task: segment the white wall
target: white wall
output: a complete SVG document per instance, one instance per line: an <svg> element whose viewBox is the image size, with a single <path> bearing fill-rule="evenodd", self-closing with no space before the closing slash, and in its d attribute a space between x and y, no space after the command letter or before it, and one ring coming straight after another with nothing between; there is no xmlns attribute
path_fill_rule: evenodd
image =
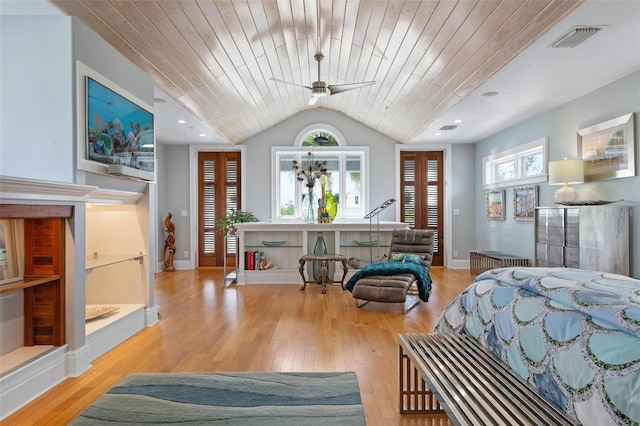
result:
<svg viewBox="0 0 640 426"><path fill-rule="evenodd" d="M579 98L554 110L525 121L480 142L476 146L475 163L477 180L475 184L476 198L475 202L476 244L478 249L487 250L496 250L534 259L534 234L532 222L514 222L511 200L513 188L506 188L506 221L488 221L485 215L485 201L481 178L482 158L486 156L545 136L549 136L549 161L578 157L578 130L630 112L635 112L636 152L636 174L640 174L640 145L638 141L640 126L640 71L630 75ZM573 185L580 193L582 199L624 200L631 207L630 228L630 263L632 276L640 277L640 176L630 177ZM539 206L553 206L553 193L559 188L545 183L539 184Z"/></svg>
<svg viewBox="0 0 640 426"><path fill-rule="evenodd" d="M475 202L474 183L478 174L474 166L475 152L475 144L453 144L452 149L452 181L450 186L452 203L451 204L452 212L445 212L445 214L451 213L452 239L450 246L451 257L455 260L469 260L469 252L476 249L475 242ZM452 252L457 251L457 256ZM454 214L457 210L458 214Z"/></svg>
<svg viewBox="0 0 640 426"><path fill-rule="evenodd" d="M73 114L75 101L72 66L71 19L63 16L34 16L0 15L0 175L74 183L74 169L75 147Z"/></svg>
<svg viewBox="0 0 640 426"><path fill-rule="evenodd" d="M176 249L174 257L174 266L178 269L189 269L189 260L192 254L184 257L184 251L190 252L190 234L194 233L195 238L197 234L197 222L190 226L190 208L189 189L190 185L189 164L189 147L185 145L180 146L172 145L162 147L164 159L162 164L163 168L162 172L163 178L159 185L162 192L162 206L158 206L158 214L161 236L159 247L159 261L163 263L162 250L167 235L163 222L169 212L173 214L172 219L175 225ZM182 210L187 211L188 216L181 216Z"/></svg>

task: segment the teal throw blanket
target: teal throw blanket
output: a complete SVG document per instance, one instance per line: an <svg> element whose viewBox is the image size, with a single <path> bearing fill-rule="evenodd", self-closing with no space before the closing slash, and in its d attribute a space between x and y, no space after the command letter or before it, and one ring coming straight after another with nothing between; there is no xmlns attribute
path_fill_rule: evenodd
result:
<svg viewBox="0 0 640 426"><path fill-rule="evenodd" d="M410 273L416 277L419 297L422 301L427 302L431 288L432 281L430 277L428 269L422 265L406 262L379 262L370 264L359 270L351 277L345 285L346 289L352 292L355 285L358 280L369 276L379 275L386 276Z"/></svg>

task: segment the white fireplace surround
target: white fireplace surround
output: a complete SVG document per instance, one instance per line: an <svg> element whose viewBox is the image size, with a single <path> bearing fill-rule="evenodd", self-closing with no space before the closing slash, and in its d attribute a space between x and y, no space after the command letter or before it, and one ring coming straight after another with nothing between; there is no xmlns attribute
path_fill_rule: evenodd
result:
<svg viewBox="0 0 640 426"><path fill-rule="evenodd" d="M130 310L124 309L121 315L115 315L112 323L92 333L85 324L84 306L87 301L86 276L94 273L86 268L85 262L87 246L86 219L86 208L90 203L110 205L141 205L151 219L152 202L155 196L144 193L101 188L96 186L4 176L0 176L0 204L51 205L74 205L74 218L67 222L65 256L66 344L61 346L23 347L6 355L11 362L11 368L0 373L0 421L67 378L76 377L88 370L95 359L141 330L158 322L158 311L153 292L153 271L155 264L154 246L156 238L150 224L148 241L143 242L146 247L145 261L137 267L145 270L149 281L146 285L146 304L132 305ZM3 296L10 295L14 292L6 292ZM149 184L148 191L152 191Z"/></svg>

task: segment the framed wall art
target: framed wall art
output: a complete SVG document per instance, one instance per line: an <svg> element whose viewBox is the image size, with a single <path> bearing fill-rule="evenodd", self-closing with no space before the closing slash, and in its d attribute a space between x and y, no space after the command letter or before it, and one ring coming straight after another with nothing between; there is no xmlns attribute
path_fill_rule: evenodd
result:
<svg viewBox="0 0 640 426"><path fill-rule="evenodd" d="M538 190L538 186L526 186L522 187L513 188L513 200L514 220L519 221L533 221L535 216L535 209L537 206Z"/></svg>
<svg viewBox="0 0 640 426"><path fill-rule="evenodd" d="M578 131L578 148L579 154L584 161L584 176L586 182L625 177L635 176L635 151L634 128L634 113L630 113L583 129Z"/></svg>
<svg viewBox="0 0 640 426"><path fill-rule="evenodd" d="M505 190L493 190L491 191L486 191L486 201L487 219L492 220L505 220Z"/></svg>

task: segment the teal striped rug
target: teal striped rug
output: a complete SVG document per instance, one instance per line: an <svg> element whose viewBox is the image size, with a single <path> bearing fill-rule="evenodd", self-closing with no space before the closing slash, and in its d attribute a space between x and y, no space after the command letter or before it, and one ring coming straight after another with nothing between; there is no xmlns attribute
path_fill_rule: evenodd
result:
<svg viewBox="0 0 640 426"><path fill-rule="evenodd" d="M200 373L135 374L127 377L99 399L78 417L71 425L155 425L168 424L201 425L276 425L280 426L331 425L366 425L357 378L355 372L313 373L231 372L211 373Z"/></svg>

